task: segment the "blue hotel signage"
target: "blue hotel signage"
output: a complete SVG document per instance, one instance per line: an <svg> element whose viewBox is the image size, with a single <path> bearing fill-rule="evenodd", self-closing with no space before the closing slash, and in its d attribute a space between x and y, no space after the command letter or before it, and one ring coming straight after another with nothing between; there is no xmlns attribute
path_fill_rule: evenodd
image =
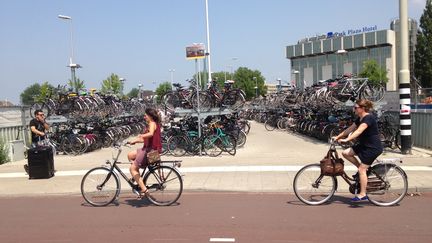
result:
<svg viewBox="0 0 432 243"><path fill-rule="evenodd" d="M314 41L323 39L327 39L331 38L347 36L357 34L374 31L377 31L377 25L373 25L375 26L367 26L362 28L354 29L349 29L344 31L338 32L329 32L326 34L314 36L315 37L306 38L299 40L298 43L302 43Z"/></svg>
<svg viewBox="0 0 432 243"><path fill-rule="evenodd" d="M376 31L377 29L377 25L374 26L366 27L365 27L358 29L349 29L345 31L339 32L329 32L328 31L326 39L327 38L339 37L344 36L358 34L366 32Z"/></svg>

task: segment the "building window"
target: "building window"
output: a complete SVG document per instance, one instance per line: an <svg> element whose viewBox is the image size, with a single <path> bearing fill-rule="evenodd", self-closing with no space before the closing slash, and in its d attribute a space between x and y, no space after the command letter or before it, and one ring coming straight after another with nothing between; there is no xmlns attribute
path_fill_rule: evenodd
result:
<svg viewBox="0 0 432 243"><path fill-rule="evenodd" d="M286 52L287 58L290 58L295 56L294 50L294 46L287 46L286 48Z"/></svg>
<svg viewBox="0 0 432 243"><path fill-rule="evenodd" d="M366 46L371 46L375 45L375 41L376 37L375 38L376 32L372 32L370 33L366 33L365 36L365 41Z"/></svg>
<svg viewBox="0 0 432 243"><path fill-rule="evenodd" d="M342 48L343 50L342 45L342 38L334 38L333 41L333 49L329 51L341 50Z"/></svg>
<svg viewBox="0 0 432 243"><path fill-rule="evenodd" d="M387 38L387 31L385 30L381 30L383 31L377 31L376 33L376 37L377 43L376 43L377 45L384 44L388 43Z"/></svg>
<svg viewBox="0 0 432 243"><path fill-rule="evenodd" d="M304 55L311 55L312 53L312 42L307 42L309 43L304 43Z"/></svg>
<svg viewBox="0 0 432 243"><path fill-rule="evenodd" d="M332 39L327 39L323 40L323 52L331 52L332 50Z"/></svg>
<svg viewBox="0 0 432 243"><path fill-rule="evenodd" d="M354 46L355 48L359 48L364 47L364 35L362 34L358 34L360 35L355 35L354 38Z"/></svg>
<svg viewBox="0 0 432 243"><path fill-rule="evenodd" d="M322 45L321 41L314 41L313 44L313 52L314 54L318 54L322 53Z"/></svg>
<svg viewBox="0 0 432 243"><path fill-rule="evenodd" d="M343 37L343 48L340 49L353 49L353 40L352 36L345 36L347 37Z"/></svg>
<svg viewBox="0 0 432 243"><path fill-rule="evenodd" d="M298 56L302 56L303 54L303 46L302 44L299 44L295 45L295 55Z"/></svg>

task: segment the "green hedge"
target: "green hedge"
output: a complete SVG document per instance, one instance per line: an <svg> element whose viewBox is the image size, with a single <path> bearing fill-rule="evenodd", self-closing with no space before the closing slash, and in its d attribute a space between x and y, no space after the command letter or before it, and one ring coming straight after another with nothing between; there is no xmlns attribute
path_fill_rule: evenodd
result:
<svg viewBox="0 0 432 243"><path fill-rule="evenodd" d="M0 140L0 165L4 163L9 162L8 153L8 147L6 143L2 140Z"/></svg>

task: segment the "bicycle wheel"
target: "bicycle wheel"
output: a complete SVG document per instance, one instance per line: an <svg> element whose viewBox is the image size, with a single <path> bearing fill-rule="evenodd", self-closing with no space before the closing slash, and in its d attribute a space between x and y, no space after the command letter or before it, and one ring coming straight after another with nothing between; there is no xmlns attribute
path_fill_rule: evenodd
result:
<svg viewBox="0 0 432 243"><path fill-rule="evenodd" d="M400 202L405 196L407 192L408 188L408 182L406 173L398 166L391 164L379 164L372 167L373 173L368 179L367 193L369 198L369 201L378 206L391 206L396 204Z"/></svg>
<svg viewBox="0 0 432 243"><path fill-rule="evenodd" d="M176 107L182 106L181 105L180 97L175 93L168 93L164 95L163 99L163 103L166 109L170 111L174 111Z"/></svg>
<svg viewBox="0 0 432 243"><path fill-rule="evenodd" d="M196 92L193 93L190 98L193 109L196 111L198 110L198 103L201 112L209 112L212 107L212 103L211 98L208 93L204 91L200 91L199 94L199 101L198 101Z"/></svg>
<svg viewBox="0 0 432 243"><path fill-rule="evenodd" d="M251 127L249 123L250 122L245 122L243 129L243 130L247 136L248 132L249 133Z"/></svg>
<svg viewBox="0 0 432 243"><path fill-rule="evenodd" d="M183 156L184 156L188 150L188 144L189 144L187 140L184 136L173 136L167 140L167 148L171 155L178 157Z"/></svg>
<svg viewBox="0 0 432 243"><path fill-rule="evenodd" d="M277 124L275 122L271 120L267 120L264 125L266 130L269 131L273 131L275 129Z"/></svg>
<svg viewBox="0 0 432 243"><path fill-rule="evenodd" d="M236 153L236 139L234 135L230 134L224 134L226 135L222 135L219 139L217 144L216 142L216 145L221 146L222 150L227 152L227 153L231 155L235 155Z"/></svg>
<svg viewBox="0 0 432 243"><path fill-rule="evenodd" d="M42 111L45 115L47 117L51 115L50 112L49 107L44 103L34 103L30 108L30 114L31 118L34 118L34 112L37 110L42 110Z"/></svg>
<svg viewBox="0 0 432 243"><path fill-rule="evenodd" d="M375 85L367 84L360 92L360 97L366 99L370 100L374 102L378 102L382 100L384 96L385 91L383 86L381 85Z"/></svg>
<svg viewBox="0 0 432 243"><path fill-rule="evenodd" d="M68 136L64 138L61 144L62 151L69 155L78 155L84 153L84 150L87 149L87 148L85 140L82 139L76 135L68 135Z"/></svg>
<svg viewBox="0 0 432 243"><path fill-rule="evenodd" d="M238 111L239 110L244 106L245 102L245 97L239 92L235 92L234 96L233 94L234 100L234 102L232 103L230 103L230 109L234 111Z"/></svg>
<svg viewBox="0 0 432 243"><path fill-rule="evenodd" d="M183 187L183 181L181 176L178 171L171 167L162 165L158 165L153 167L149 167L149 171L144 175L144 183L149 191L150 195L151 196L147 197L149 201L156 205L161 206L168 206L174 203L178 200L182 193Z"/></svg>
<svg viewBox="0 0 432 243"><path fill-rule="evenodd" d="M212 134L203 139L202 146L204 150L204 151L208 156L213 157L219 156L223 151L223 144L219 137L216 135Z"/></svg>
<svg viewBox="0 0 432 243"><path fill-rule="evenodd" d="M337 181L335 177L321 175L321 171L320 164L311 164L305 166L296 173L294 180L293 187L295 194L299 200L306 204L311 205L319 205L324 203L328 201L334 194L336 190L337 186Z"/></svg>
<svg viewBox="0 0 432 243"><path fill-rule="evenodd" d="M243 147L245 144L247 139L247 135L246 134L243 130L239 130L241 131L238 131L237 141L235 142L237 142L236 147Z"/></svg>
<svg viewBox="0 0 432 243"><path fill-rule="evenodd" d="M86 202L87 202L93 206L105 206L109 204L114 201L120 192L120 182L118 176L107 168L103 167L96 167L87 172L84 176L81 182L81 193Z"/></svg>

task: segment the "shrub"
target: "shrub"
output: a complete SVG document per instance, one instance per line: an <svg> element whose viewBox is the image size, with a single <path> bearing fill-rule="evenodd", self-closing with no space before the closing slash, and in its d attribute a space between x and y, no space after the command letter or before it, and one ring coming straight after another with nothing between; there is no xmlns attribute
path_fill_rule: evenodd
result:
<svg viewBox="0 0 432 243"><path fill-rule="evenodd" d="M1 164L5 163L9 161L8 154L8 148L6 144L3 140L0 140L0 164Z"/></svg>

